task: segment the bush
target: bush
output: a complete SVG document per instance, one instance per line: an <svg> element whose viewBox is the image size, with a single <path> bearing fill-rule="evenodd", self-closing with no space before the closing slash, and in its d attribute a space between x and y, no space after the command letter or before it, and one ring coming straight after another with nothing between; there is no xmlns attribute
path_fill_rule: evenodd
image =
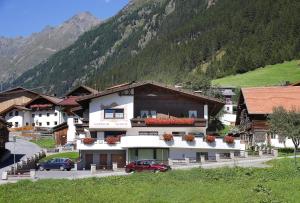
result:
<svg viewBox="0 0 300 203"><path fill-rule="evenodd" d="M195 136L191 134L186 135L184 136L184 140L186 140L188 142L193 142L195 140Z"/></svg>
<svg viewBox="0 0 300 203"><path fill-rule="evenodd" d="M207 135L206 138L206 142L211 143L215 142L215 136L211 135Z"/></svg>
<svg viewBox="0 0 300 203"><path fill-rule="evenodd" d="M163 137L164 141L173 141L173 135L171 134L164 134Z"/></svg>
<svg viewBox="0 0 300 203"><path fill-rule="evenodd" d="M234 142L234 137L230 136L228 136L228 135L224 137L224 141L228 144L233 144Z"/></svg>
<svg viewBox="0 0 300 203"><path fill-rule="evenodd" d="M279 147L278 152L283 153L288 153L286 154L293 153L294 153L294 148L280 148Z"/></svg>
<svg viewBox="0 0 300 203"><path fill-rule="evenodd" d="M83 138L83 140L82 140L84 144L90 145L94 143L96 140L95 138Z"/></svg>

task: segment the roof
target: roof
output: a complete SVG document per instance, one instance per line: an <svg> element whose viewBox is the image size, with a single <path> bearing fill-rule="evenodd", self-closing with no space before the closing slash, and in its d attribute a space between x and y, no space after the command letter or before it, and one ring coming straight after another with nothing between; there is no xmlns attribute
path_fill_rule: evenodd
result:
<svg viewBox="0 0 300 203"><path fill-rule="evenodd" d="M32 110L25 107L26 106L17 105L13 105L9 107L0 112L1 115L5 114L14 109L23 110L31 111L29 110Z"/></svg>
<svg viewBox="0 0 300 203"><path fill-rule="evenodd" d="M85 89L87 91L91 93L89 94L97 94L98 92L98 91L92 88L87 86L82 85L80 86L79 86L75 88L66 94L66 96L70 96L75 92L77 91L81 88Z"/></svg>
<svg viewBox="0 0 300 203"><path fill-rule="evenodd" d="M92 99L105 96L108 95L126 90L139 87L146 85L151 85L166 89L172 91L177 92L183 95L190 96L194 98L203 100L207 102L211 102L215 104L213 108L211 109L211 113L214 114L218 113L224 105L224 102L221 101L215 98L210 97L202 95L203 94L195 93L193 92L188 90L180 89L166 85L157 82L151 81L145 81L141 82L134 82L118 85L108 88L105 90L96 94L84 96L76 101L79 103L83 103Z"/></svg>
<svg viewBox="0 0 300 203"><path fill-rule="evenodd" d="M300 109L300 86L279 86L277 87L266 87L246 88L242 88L241 91L243 97L249 114L271 114L274 107L283 106L285 109L290 110L295 107Z"/></svg>
<svg viewBox="0 0 300 203"><path fill-rule="evenodd" d="M40 94L36 92L22 87L17 87L10 89L0 92L0 94L5 94L5 95L10 94L14 93L13 94L22 92L26 91L31 93L34 94L38 95Z"/></svg>
<svg viewBox="0 0 300 203"><path fill-rule="evenodd" d="M45 95L40 95L30 101L24 105L25 107L38 99L43 98L47 100L56 105L60 105L59 104L63 99L51 96Z"/></svg>
<svg viewBox="0 0 300 203"><path fill-rule="evenodd" d="M226 89L222 91L222 95L227 96L232 96L237 95L230 89Z"/></svg>
<svg viewBox="0 0 300 203"><path fill-rule="evenodd" d="M79 102L78 104L76 100L80 98L79 96L70 96L65 98L60 102L59 101L59 105L64 106L79 106Z"/></svg>
<svg viewBox="0 0 300 203"><path fill-rule="evenodd" d="M68 126L67 122L64 122L60 124L56 126L55 125L52 129L52 132L54 132L64 129L68 128Z"/></svg>

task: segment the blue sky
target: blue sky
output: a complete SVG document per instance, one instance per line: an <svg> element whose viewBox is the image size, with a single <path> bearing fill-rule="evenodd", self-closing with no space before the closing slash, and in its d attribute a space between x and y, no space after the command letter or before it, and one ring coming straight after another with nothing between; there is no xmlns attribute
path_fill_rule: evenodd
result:
<svg viewBox="0 0 300 203"><path fill-rule="evenodd" d="M128 0L0 0L0 36L10 37L23 36L27 36L34 32L39 32L47 25L55 26L60 24L74 15L80 12L88 11L100 19L106 19L114 15L128 3Z"/></svg>

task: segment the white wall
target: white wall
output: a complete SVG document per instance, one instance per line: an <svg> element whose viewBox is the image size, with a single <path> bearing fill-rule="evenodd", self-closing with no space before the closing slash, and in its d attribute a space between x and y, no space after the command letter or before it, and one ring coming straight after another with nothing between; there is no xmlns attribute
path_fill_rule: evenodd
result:
<svg viewBox="0 0 300 203"><path fill-rule="evenodd" d="M131 135L136 135L138 136L140 131L157 131L159 135L162 135L166 133L168 134L172 134L172 132L185 132L185 134L192 133L197 133L195 134L201 133L206 134L206 128L204 127L135 127L127 130L126 135L133 136Z"/></svg>
<svg viewBox="0 0 300 203"><path fill-rule="evenodd" d="M294 148L294 145L291 139L285 139L285 141L284 142L280 142L277 135L276 135L274 139L271 139L271 146L273 146L277 148Z"/></svg>
<svg viewBox="0 0 300 203"><path fill-rule="evenodd" d="M69 116L67 119L68 130L67 133L67 142L71 142L75 141L76 133L75 120L73 119L77 118L78 119L78 123L76 124L82 124L82 122L80 118L81 117L75 116Z"/></svg>
<svg viewBox="0 0 300 203"><path fill-rule="evenodd" d="M134 100L133 96L120 96L116 93L117 94L113 94L98 98L92 99L89 105L89 127L92 129L122 129L131 128L131 124L130 119L132 119L134 115ZM101 106L112 106L110 105L115 104L117 105L108 109L124 109L124 119L104 119L104 109L101 109Z"/></svg>
<svg viewBox="0 0 300 203"><path fill-rule="evenodd" d="M232 125L232 123L235 123L236 119L236 114L233 114L225 113L220 119L223 124L226 125Z"/></svg>
<svg viewBox="0 0 300 203"><path fill-rule="evenodd" d="M60 124L64 122L65 120L65 118L61 115L63 114L58 106L56 106L54 110L44 110L32 111L30 115L35 114L34 118L31 119L32 123L35 123L35 126L41 127L53 127ZM51 115L47 116L47 114L48 113ZM42 125L40 126L39 123L42 123ZM49 125L47 125L47 122L49 122ZM57 122L57 123L55 126L55 122ZM38 115L41 114L41 117ZM57 113L57 115L54 114Z"/></svg>

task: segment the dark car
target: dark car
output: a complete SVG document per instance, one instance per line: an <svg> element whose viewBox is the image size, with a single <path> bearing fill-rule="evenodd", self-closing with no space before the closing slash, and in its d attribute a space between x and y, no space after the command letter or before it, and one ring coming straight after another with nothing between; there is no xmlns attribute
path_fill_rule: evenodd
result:
<svg viewBox="0 0 300 203"><path fill-rule="evenodd" d="M132 162L125 166L125 170L127 173L136 172L165 172L172 169L171 168L171 167L165 164L157 162L158 161L152 160L139 160Z"/></svg>
<svg viewBox="0 0 300 203"><path fill-rule="evenodd" d="M45 170L58 169L64 171L62 170L66 170L70 171L74 166L74 162L71 159L67 158L54 158L42 163L41 162L38 166L38 169L42 171Z"/></svg>

